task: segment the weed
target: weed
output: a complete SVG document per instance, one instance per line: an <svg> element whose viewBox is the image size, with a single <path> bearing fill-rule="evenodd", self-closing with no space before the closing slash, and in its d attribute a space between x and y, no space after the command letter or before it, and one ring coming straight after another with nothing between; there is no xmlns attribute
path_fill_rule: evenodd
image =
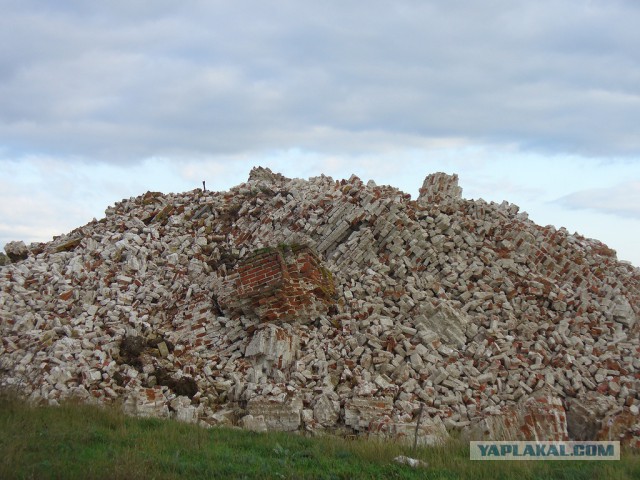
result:
<svg viewBox="0 0 640 480"><path fill-rule="evenodd" d="M118 407L99 407L67 402L58 407L36 407L7 394L0 396L0 478L130 479L227 478L265 479L276 478L342 479L353 478L376 479L390 478L405 479L517 479L521 480L554 479L578 480L587 479L640 479L640 454L624 450L621 462L470 462L468 444L456 438L445 445L414 450L410 447L384 441L350 440L328 436L314 438L282 433L261 434L239 430L219 428L205 429L194 425L152 418L141 419L126 417ZM393 463L393 457L403 454L429 463L428 469L415 469Z"/></svg>

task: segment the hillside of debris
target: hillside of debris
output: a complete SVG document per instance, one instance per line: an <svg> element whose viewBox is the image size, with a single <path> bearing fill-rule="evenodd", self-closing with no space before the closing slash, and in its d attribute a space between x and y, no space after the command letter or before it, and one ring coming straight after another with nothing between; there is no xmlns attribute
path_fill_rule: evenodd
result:
<svg viewBox="0 0 640 480"><path fill-rule="evenodd" d="M472 438L513 439L616 439L640 447L640 269L617 260L614 252L601 242L533 223L514 205L463 199L457 176L429 174L416 200L395 188L363 182L355 176L338 182L324 175L306 180L288 178L257 167L246 182L226 192L194 191L178 194L149 193L117 203L100 219L47 243L6 245L8 264L0 268L0 388L14 390L34 401L54 403L71 396L97 403L119 403L130 414L169 417L209 425L238 425L248 429L320 432L388 437L427 444L438 443L457 430Z"/></svg>

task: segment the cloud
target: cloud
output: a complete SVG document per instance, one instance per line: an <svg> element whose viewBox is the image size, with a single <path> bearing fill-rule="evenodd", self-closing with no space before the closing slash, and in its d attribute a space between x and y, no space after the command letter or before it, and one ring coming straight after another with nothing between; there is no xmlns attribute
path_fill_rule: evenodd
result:
<svg viewBox="0 0 640 480"><path fill-rule="evenodd" d="M465 2L304 2L282 1L267 4L253 0L226 2L79 2L52 3L26 0L4 6L0 27L0 109L0 144L15 158L32 152L121 163L153 156L239 155L295 148L317 152L363 154L384 147L403 148L453 139L462 144L511 144L521 149L589 155L636 156L640 153L640 54L636 48L640 41L640 7L632 1L497 1L475 6Z"/></svg>
<svg viewBox="0 0 640 480"><path fill-rule="evenodd" d="M555 203L571 209L581 210L585 209L626 218L640 220L640 181L631 181L610 187L589 189L576 192L558 199Z"/></svg>
<svg viewBox="0 0 640 480"><path fill-rule="evenodd" d="M20 162L0 160L0 248L6 243L13 240L36 241L50 241L52 236L66 233L93 220L102 218L108 205L125 198L139 195L148 190L157 190L165 192L190 190L201 186L200 182L185 178L173 163L159 158L147 160L133 166L83 163L79 162L72 165L63 160L45 156L36 156Z"/></svg>

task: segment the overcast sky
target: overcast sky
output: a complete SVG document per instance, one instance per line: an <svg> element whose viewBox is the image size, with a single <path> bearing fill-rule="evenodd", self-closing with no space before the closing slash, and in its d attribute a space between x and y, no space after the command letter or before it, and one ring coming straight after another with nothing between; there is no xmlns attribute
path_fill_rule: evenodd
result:
<svg viewBox="0 0 640 480"><path fill-rule="evenodd" d="M619 258L640 265L640 4L634 0L348 1L134 1L63 1L0 0L0 247L9 240L44 241L104 215L105 208L118 200L153 190L178 192L198 188L205 179L209 188L224 191L246 179L252 165L267 166L286 175L305 178L323 173L339 179L352 175L399 187L415 197L425 175L437 171L459 174L464 197L516 203L539 224L561 226L601 240L617 251Z"/></svg>

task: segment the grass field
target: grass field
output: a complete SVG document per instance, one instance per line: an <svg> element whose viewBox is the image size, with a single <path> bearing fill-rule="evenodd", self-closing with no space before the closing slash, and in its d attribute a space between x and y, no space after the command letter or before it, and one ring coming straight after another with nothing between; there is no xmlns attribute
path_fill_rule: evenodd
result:
<svg viewBox="0 0 640 480"><path fill-rule="evenodd" d="M624 452L621 462L470 462L468 445L457 440L441 447L413 450L397 444L327 437L311 438L280 433L260 434L232 429L208 429L168 420L129 418L117 410L70 403L57 407L33 407L11 396L0 396L0 479L45 479L49 478L76 479L155 479L274 478L349 479L353 478L462 479L484 480L503 479L600 479L605 480L640 479L640 453ZM425 460L430 466L425 469L414 469L393 463L393 457L404 455Z"/></svg>

